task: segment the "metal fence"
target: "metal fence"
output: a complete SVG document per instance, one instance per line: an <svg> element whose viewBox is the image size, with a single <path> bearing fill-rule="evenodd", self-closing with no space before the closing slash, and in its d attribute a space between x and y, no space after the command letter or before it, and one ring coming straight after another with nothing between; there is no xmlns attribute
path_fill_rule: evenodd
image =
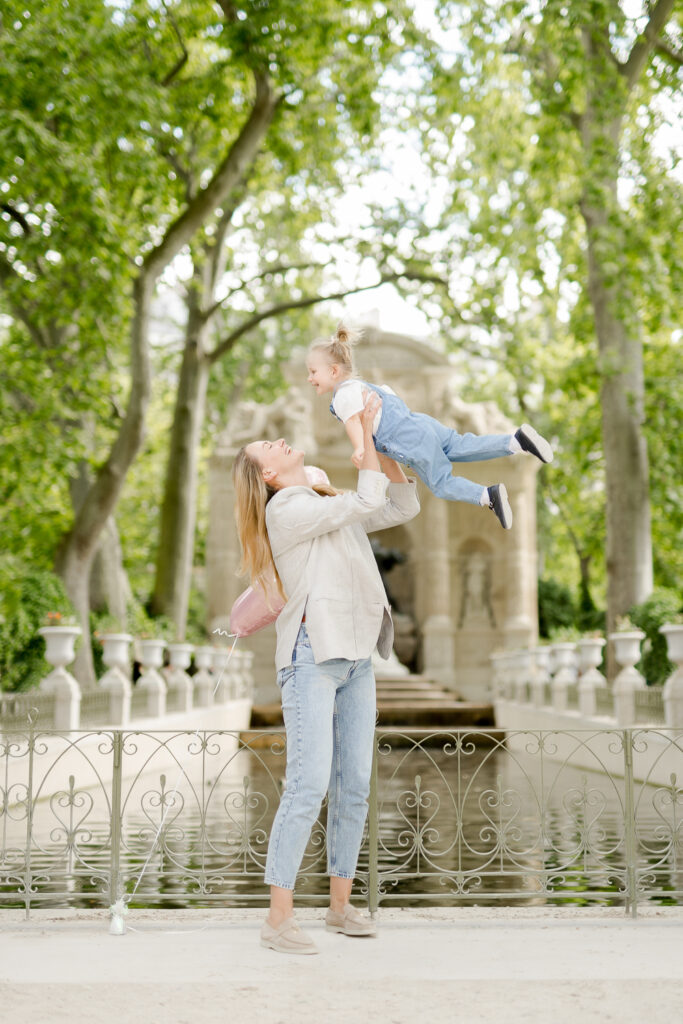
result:
<svg viewBox="0 0 683 1024"><path fill-rule="evenodd" d="M623 905L635 915L638 902L683 902L683 793L672 770L668 785L651 785L653 765L683 766L683 737L669 731L636 728L578 732L457 730L447 732L378 730L366 831L356 881L373 912L380 904L529 904L597 901ZM285 737L278 732L171 732L111 731L62 734L35 729L0 735L0 905L25 907L108 906L123 897L132 906L224 906L266 902L263 874L270 826L283 788ZM325 866L325 807L307 848L297 885L297 898L322 903L327 885Z"/></svg>

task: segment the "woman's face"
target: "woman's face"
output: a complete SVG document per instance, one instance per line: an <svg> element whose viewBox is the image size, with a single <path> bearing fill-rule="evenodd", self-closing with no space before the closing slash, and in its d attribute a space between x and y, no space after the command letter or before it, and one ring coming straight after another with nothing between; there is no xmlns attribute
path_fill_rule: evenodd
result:
<svg viewBox="0 0 683 1024"><path fill-rule="evenodd" d="M265 440L253 442L246 447L247 454L257 462L261 468L264 480L270 484L274 483L279 479L285 478L294 470L304 465L304 452L288 445L282 437L274 441Z"/></svg>

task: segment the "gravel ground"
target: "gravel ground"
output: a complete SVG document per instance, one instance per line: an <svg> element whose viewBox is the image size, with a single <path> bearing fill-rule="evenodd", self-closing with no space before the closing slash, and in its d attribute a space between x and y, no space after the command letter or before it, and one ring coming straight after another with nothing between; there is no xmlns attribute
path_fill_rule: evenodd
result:
<svg viewBox="0 0 683 1024"><path fill-rule="evenodd" d="M106 1024L120 1020L132 1024L267 1024L355 1022L370 1014L387 1024L411 1024L419 1020L448 1024L476 1021L514 1024L518 1022L656 1024L675 1021L683 1016L683 908L647 907L633 921L621 909L535 908L381 909L378 935L376 939L351 939L324 931L321 909L299 909L298 919L313 935L321 953L315 957L288 957L261 948L257 939L264 910L130 911L125 935L111 936L106 911L35 911L27 922L20 911L0 911L0 1002L3 1020L20 1018L28 1024Z"/></svg>

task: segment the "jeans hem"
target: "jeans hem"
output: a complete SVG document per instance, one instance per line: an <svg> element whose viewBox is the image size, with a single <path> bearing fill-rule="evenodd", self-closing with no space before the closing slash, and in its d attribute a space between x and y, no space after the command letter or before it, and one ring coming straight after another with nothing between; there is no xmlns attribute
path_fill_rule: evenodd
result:
<svg viewBox="0 0 683 1024"><path fill-rule="evenodd" d="M287 889L293 891L296 885L292 883L286 883L267 876L264 879L264 884L276 886L280 888Z"/></svg>
<svg viewBox="0 0 683 1024"><path fill-rule="evenodd" d="M355 872L351 874L339 871L335 869L328 869L327 874L331 877L344 878L342 879L353 880L355 877Z"/></svg>

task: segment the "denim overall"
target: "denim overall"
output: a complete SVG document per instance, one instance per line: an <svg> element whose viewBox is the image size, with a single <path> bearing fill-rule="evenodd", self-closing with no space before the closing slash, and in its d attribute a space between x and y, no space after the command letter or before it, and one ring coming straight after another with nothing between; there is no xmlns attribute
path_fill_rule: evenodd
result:
<svg viewBox="0 0 683 1024"><path fill-rule="evenodd" d="M382 401L381 418L374 440L376 450L411 468L437 497L479 505L484 487L467 479L453 475L451 463L489 460L510 455L510 444L513 435L476 435L469 433L461 435L426 414L412 412L398 396L387 393L377 386L362 379L361 384L379 395ZM331 403L330 411L339 419Z"/></svg>

